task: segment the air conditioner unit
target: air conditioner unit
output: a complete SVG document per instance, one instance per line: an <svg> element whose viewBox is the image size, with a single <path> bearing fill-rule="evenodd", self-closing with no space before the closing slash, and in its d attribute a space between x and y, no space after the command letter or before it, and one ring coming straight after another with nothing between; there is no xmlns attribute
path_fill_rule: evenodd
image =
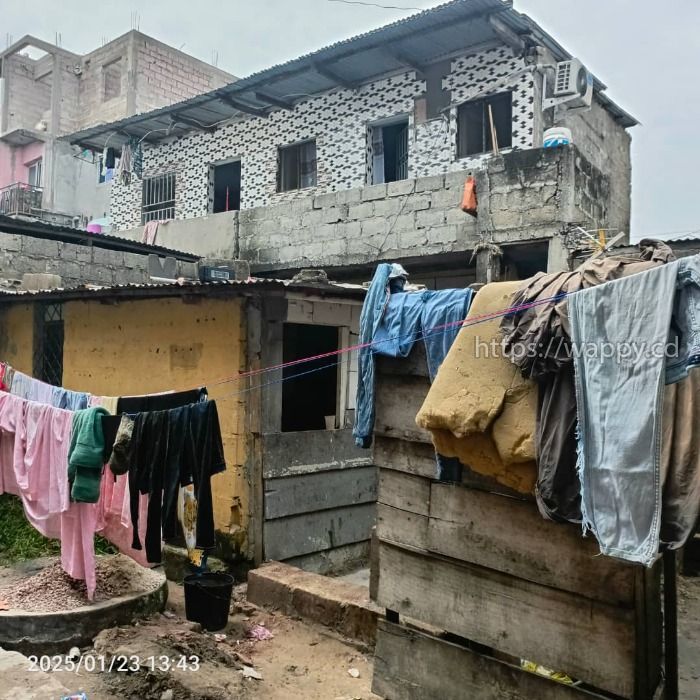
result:
<svg viewBox="0 0 700 700"><path fill-rule="evenodd" d="M593 77L578 59L570 59L556 64L551 96L547 96L546 77L543 104L543 109L559 106L564 106L568 109L586 109L591 107L593 94Z"/></svg>

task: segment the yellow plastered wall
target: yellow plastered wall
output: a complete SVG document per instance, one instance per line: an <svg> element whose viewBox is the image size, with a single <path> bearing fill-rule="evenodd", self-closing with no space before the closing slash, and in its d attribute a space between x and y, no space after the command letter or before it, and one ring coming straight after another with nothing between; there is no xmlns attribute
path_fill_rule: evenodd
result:
<svg viewBox="0 0 700 700"><path fill-rule="evenodd" d="M33 340L34 318L34 306L30 304L14 305L0 306L0 362L6 362L16 369L28 374L32 374L33 368Z"/></svg>
<svg viewBox="0 0 700 700"><path fill-rule="evenodd" d="M67 302L64 306L64 362L63 385L67 388L103 395L134 395L171 390L184 390L206 385L211 398L217 401L227 466L227 472L214 476L212 486L215 525L218 530L229 535L247 557L247 532L250 501L246 468L245 394L230 396L241 388L237 382L213 386L212 382L236 375L245 363L244 305L240 299L211 300L204 298L187 303L178 298L130 300L107 305L94 301Z"/></svg>

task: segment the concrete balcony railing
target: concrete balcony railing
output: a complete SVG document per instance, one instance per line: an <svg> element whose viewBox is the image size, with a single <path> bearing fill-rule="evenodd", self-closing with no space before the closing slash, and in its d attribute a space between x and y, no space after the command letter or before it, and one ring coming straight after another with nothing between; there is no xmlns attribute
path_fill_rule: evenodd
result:
<svg viewBox="0 0 700 700"><path fill-rule="evenodd" d="M502 245L519 242L551 239L575 224L592 228L618 224L614 217L624 218L609 196L609 178L589 164L574 146L551 149L533 149L489 157L472 173L476 178L479 203L477 218L462 213L460 206L467 173L463 171L300 198L289 203L169 222L158 230L158 244L212 258L241 258L249 261L254 274L281 274L307 267L337 268L372 265L379 260L414 260L472 251L479 241L490 241ZM134 229L117 234L141 240L142 229Z"/></svg>

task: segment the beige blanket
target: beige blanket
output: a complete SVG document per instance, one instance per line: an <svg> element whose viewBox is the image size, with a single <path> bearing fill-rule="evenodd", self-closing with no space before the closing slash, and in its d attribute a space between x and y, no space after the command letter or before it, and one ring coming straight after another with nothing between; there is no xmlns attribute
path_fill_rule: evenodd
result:
<svg viewBox="0 0 700 700"><path fill-rule="evenodd" d="M518 370L500 351L499 328L501 317L497 316L462 328L440 369L416 418L417 424L431 432L436 449L446 457L457 457L464 464L479 473L491 476L501 483L522 492L532 492L536 477L534 436L537 404L537 388L534 383L523 379ZM506 282L486 285L476 295L467 318L474 321L509 307L512 294L521 286L522 282Z"/></svg>

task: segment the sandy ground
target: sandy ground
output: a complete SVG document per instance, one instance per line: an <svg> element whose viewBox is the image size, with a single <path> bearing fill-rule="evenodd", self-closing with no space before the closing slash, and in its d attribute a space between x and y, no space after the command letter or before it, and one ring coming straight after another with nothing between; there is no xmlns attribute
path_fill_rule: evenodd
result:
<svg viewBox="0 0 700 700"><path fill-rule="evenodd" d="M249 700L369 700L376 697L370 691L372 669L371 654L317 625L260 610L244 601L244 587L236 590L237 604L222 637L200 631L185 619L182 587L170 583L170 598L165 615L156 616L147 622L129 627L106 630L98 636L93 649L83 650L83 654L138 656L142 659L164 656L174 660L195 655L200 658L199 670L174 669L169 672L142 670L136 672L88 673L81 671L78 675L62 671L49 675L73 693L83 689L91 700L161 700L228 700L232 698ZM247 631L255 624L264 625L274 636L271 640L260 641L246 638ZM245 668L253 669L261 679L243 677ZM348 672L352 669L360 674L356 678ZM47 694L38 694L37 698L47 699Z"/></svg>
<svg viewBox="0 0 700 700"><path fill-rule="evenodd" d="M166 612L138 625L107 630L100 634L92 648L82 650L84 656L91 654L137 656L142 659L165 657L175 660L196 655L200 658L199 670L172 669L168 672L146 669L135 672L87 673L83 670L76 674L63 671L46 674L28 673L26 658L18 654L0 652L1 698L16 697L41 700L58 699L62 694L84 690L90 700L230 700L378 700L371 692L372 659L367 651L315 624L260 610L245 601L245 587L236 588L232 615L223 636L204 632L185 620L182 587L170 583L170 598ZM681 700L700 700L700 578L681 578L679 588L679 637L681 676ZM247 638L247 632L256 624L264 626L274 635L271 640L260 641ZM253 673L261 678L247 678L243 673ZM359 673L358 677L349 674L351 669Z"/></svg>

